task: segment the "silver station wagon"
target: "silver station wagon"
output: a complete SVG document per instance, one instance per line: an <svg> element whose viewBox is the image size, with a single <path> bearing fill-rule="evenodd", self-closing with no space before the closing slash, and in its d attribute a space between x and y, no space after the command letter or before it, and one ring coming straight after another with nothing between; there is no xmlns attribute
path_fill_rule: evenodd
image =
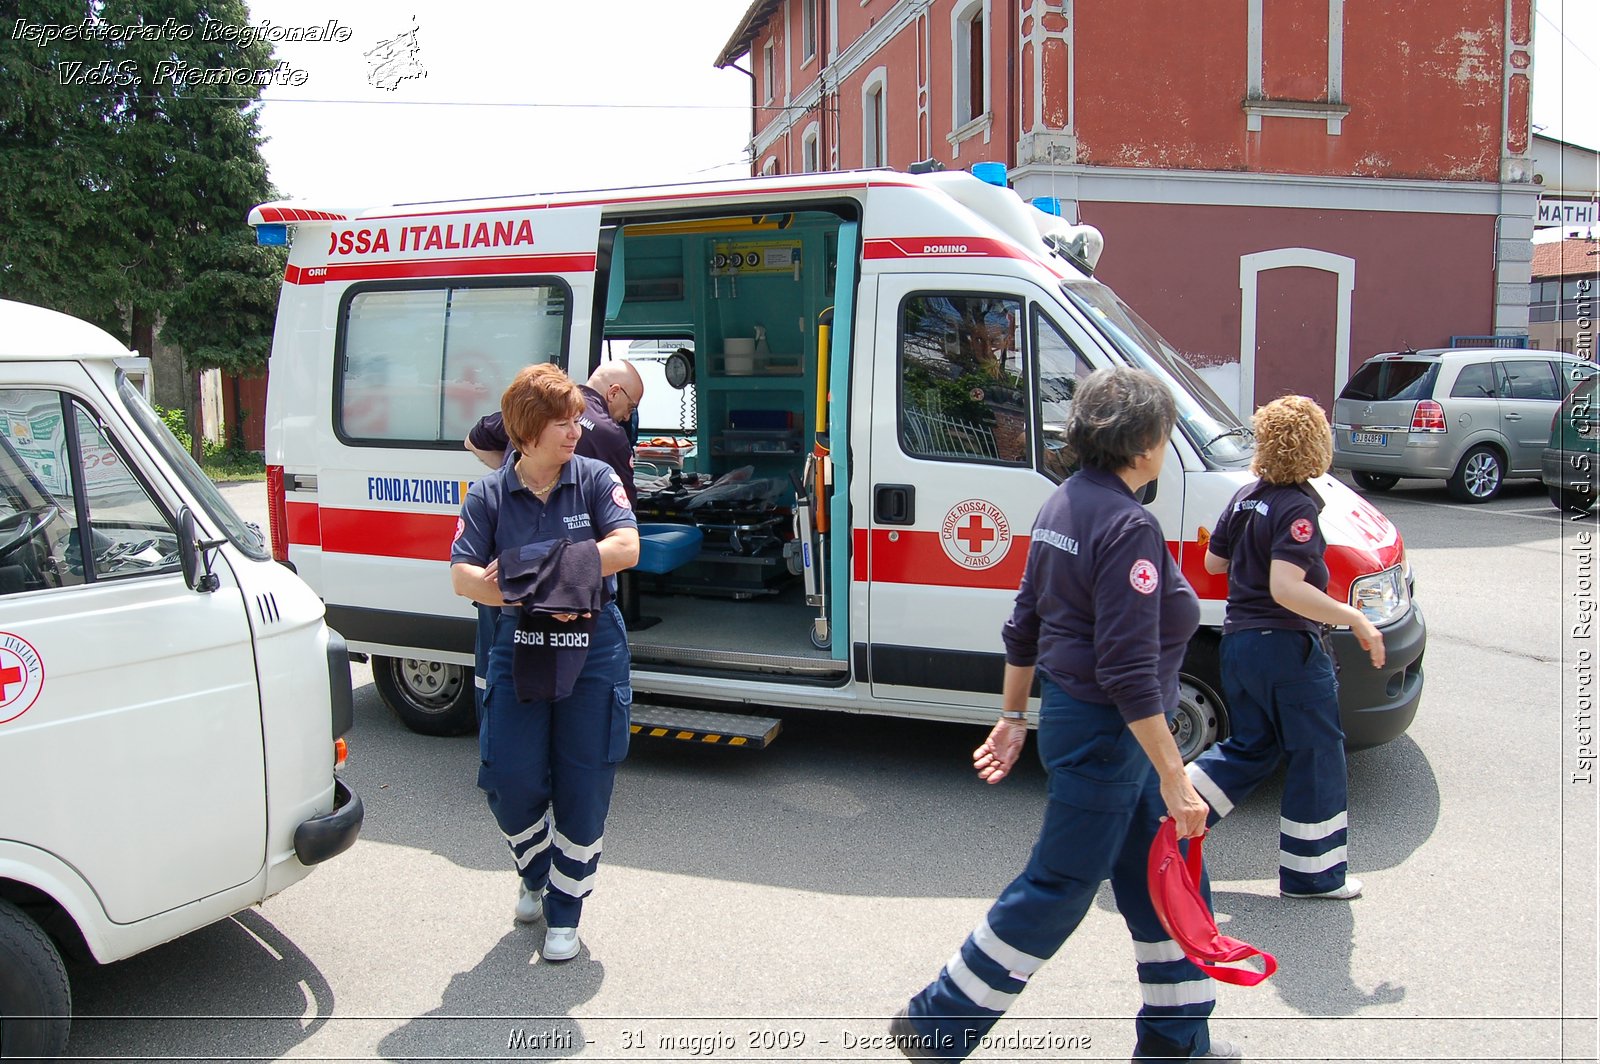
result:
<svg viewBox="0 0 1600 1064"><path fill-rule="evenodd" d="M1582 380L1596 373L1596 364L1564 353L1522 349L1457 349L1394 352L1375 355L1354 373L1336 400L1333 413L1334 468L1350 470L1357 486L1372 491L1388 491L1402 478L1444 478L1452 497L1465 502L1486 502L1496 496L1507 478L1540 478L1543 452L1562 399Z"/></svg>

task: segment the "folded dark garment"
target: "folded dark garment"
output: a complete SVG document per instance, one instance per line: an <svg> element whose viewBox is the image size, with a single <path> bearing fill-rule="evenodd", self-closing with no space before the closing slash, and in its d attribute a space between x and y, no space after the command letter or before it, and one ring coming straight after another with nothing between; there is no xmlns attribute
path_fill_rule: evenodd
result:
<svg viewBox="0 0 1600 1064"><path fill-rule="evenodd" d="M519 614L513 654L513 678L517 699L527 702L560 700L571 694L585 664L597 619L596 615L580 616L565 622L557 620L552 613L523 611Z"/></svg>
<svg viewBox="0 0 1600 1064"><path fill-rule="evenodd" d="M517 698L522 701L558 700L570 694L585 664L598 613L607 604L597 542L560 539L502 551L499 557L499 584L505 601L517 604L517 630L514 637L513 677ZM572 621L558 621L554 614L577 614Z"/></svg>

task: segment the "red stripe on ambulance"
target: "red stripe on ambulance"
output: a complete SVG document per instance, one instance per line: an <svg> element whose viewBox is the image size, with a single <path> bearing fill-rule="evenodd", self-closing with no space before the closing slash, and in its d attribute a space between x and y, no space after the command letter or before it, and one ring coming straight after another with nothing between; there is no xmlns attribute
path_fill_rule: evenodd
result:
<svg viewBox="0 0 1600 1064"><path fill-rule="evenodd" d="M319 508L317 504L293 502L286 502L285 508L287 540L289 544L304 546L321 546Z"/></svg>
<svg viewBox="0 0 1600 1064"><path fill-rule="evenodd" d="M983 237L959 236L955 237L913 237L869 239L864 242L863 255L864 259L902 259L998 257L1034 261L1015 246L1002 241Z"/></svg>
<svg viewBox="0 0 1600 1064"><path fill-rule="evenodd" d="M597 258L592 252L578 254L413 260L306 267L287 266L285 277L286 283L301 285L379 279L566 273L593 273Z"/></svg>
<svg viewBox="0 0 1600 1064"><path fill-rule="evenodd" d="M433 514L396 511L375 511L321 507L320 512L320 541L323 552L436 561L448 561L458 518L456 513ZM291 534L291 543L304 545Z"/></svg>

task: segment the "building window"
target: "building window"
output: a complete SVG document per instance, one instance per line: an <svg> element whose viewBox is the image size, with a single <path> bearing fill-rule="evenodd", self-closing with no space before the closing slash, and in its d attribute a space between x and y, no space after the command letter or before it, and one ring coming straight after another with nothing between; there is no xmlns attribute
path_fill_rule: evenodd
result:
<svg viewBox="0 0 1600 1064"><path fill-rule="evenodd" d="M802 172L816 172L820 170L819 138L819 129L817 123L813 123L805 129L802 139Z"/></svg>
<svg viewBox="0 0 1600 1064"><path fill-rule="evenodd" d="M802 0L801 8L803 55L803 61L808 61L816 55L818 38L817 11L817 0Z"/></svg>
<svg viewBox="0 0 1600 1064"><path fill-rule="evenodd" d="M871 168L887 166L885 91L885 68L879 67L868 77L862 96L863 135L862 168Z"/></svg>
<svg viewBox="0 0 1600 1064"><path fill-rule="evenodd" d="M764 176L773 176L779 174L778 161L776 156L770 156L765 161L761 171Z"/></svg>
<svg viewBox="0 0 1600 1064"><path fill-rule="evenodd" d="M973 0L968 4L955 10L953 21L954 126L958 129L982 117L987 111L987 81L986 72L987 38L984 0Z"/></svg>
<svg viewBox="0 0 1600 1064"><path fill-rule="evenodd" d="M769 39L765 44L763 50L763 75L764 103L771 103L774 96L775 72L775 51L774 42Z"/></svg>

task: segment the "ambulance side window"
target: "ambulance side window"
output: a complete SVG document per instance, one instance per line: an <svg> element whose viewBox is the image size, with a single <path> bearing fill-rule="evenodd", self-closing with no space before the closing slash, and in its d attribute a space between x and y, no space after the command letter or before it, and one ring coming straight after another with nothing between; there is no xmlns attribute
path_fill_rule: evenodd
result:
<svg viewBox="0 0 1600 1064"><path fill-rule="evenodd" d="M1039 469L1056 482L1063 481L1079 467L1065 440L1072 399L1077 387L1092 369L1058 326L1035 306L1033 310L1033 327L1039 382L1037 391L1039 403L1038 422L1040 429Z"/></svg>
<svg viewBox="0 0 1600 1064"><path fill-rule="evenodd" d="M916 457L1007 465L1031 465L1027 360L1023 340L1023 305L1019 299L993 293L914 293L902 301L899 338L900 440L905 453Z"/></svg>
<svg viewBox="0 0 1600 1064"><path fill-rule="evenodd" d="M169 521L154 503L97 421L84 407L52 390L0 390L0 595L72 586L129 575L176 572L180 569L176 537ZM81 515L88 515L87 527L79 524ZM87 562L83 545L89 545Z"/></svg>
<svg viewBox="0 0 1600 1064"><path fill-rule="evenodd" d="M478 418L499 408L500 395L518 371L528 364L564 361L570 314L567 288L559 282L531 284L520 281L514 284L373 286L348 292L341 309L335 404L337 434L350 442L400 442L457 447Z"/></svg>

